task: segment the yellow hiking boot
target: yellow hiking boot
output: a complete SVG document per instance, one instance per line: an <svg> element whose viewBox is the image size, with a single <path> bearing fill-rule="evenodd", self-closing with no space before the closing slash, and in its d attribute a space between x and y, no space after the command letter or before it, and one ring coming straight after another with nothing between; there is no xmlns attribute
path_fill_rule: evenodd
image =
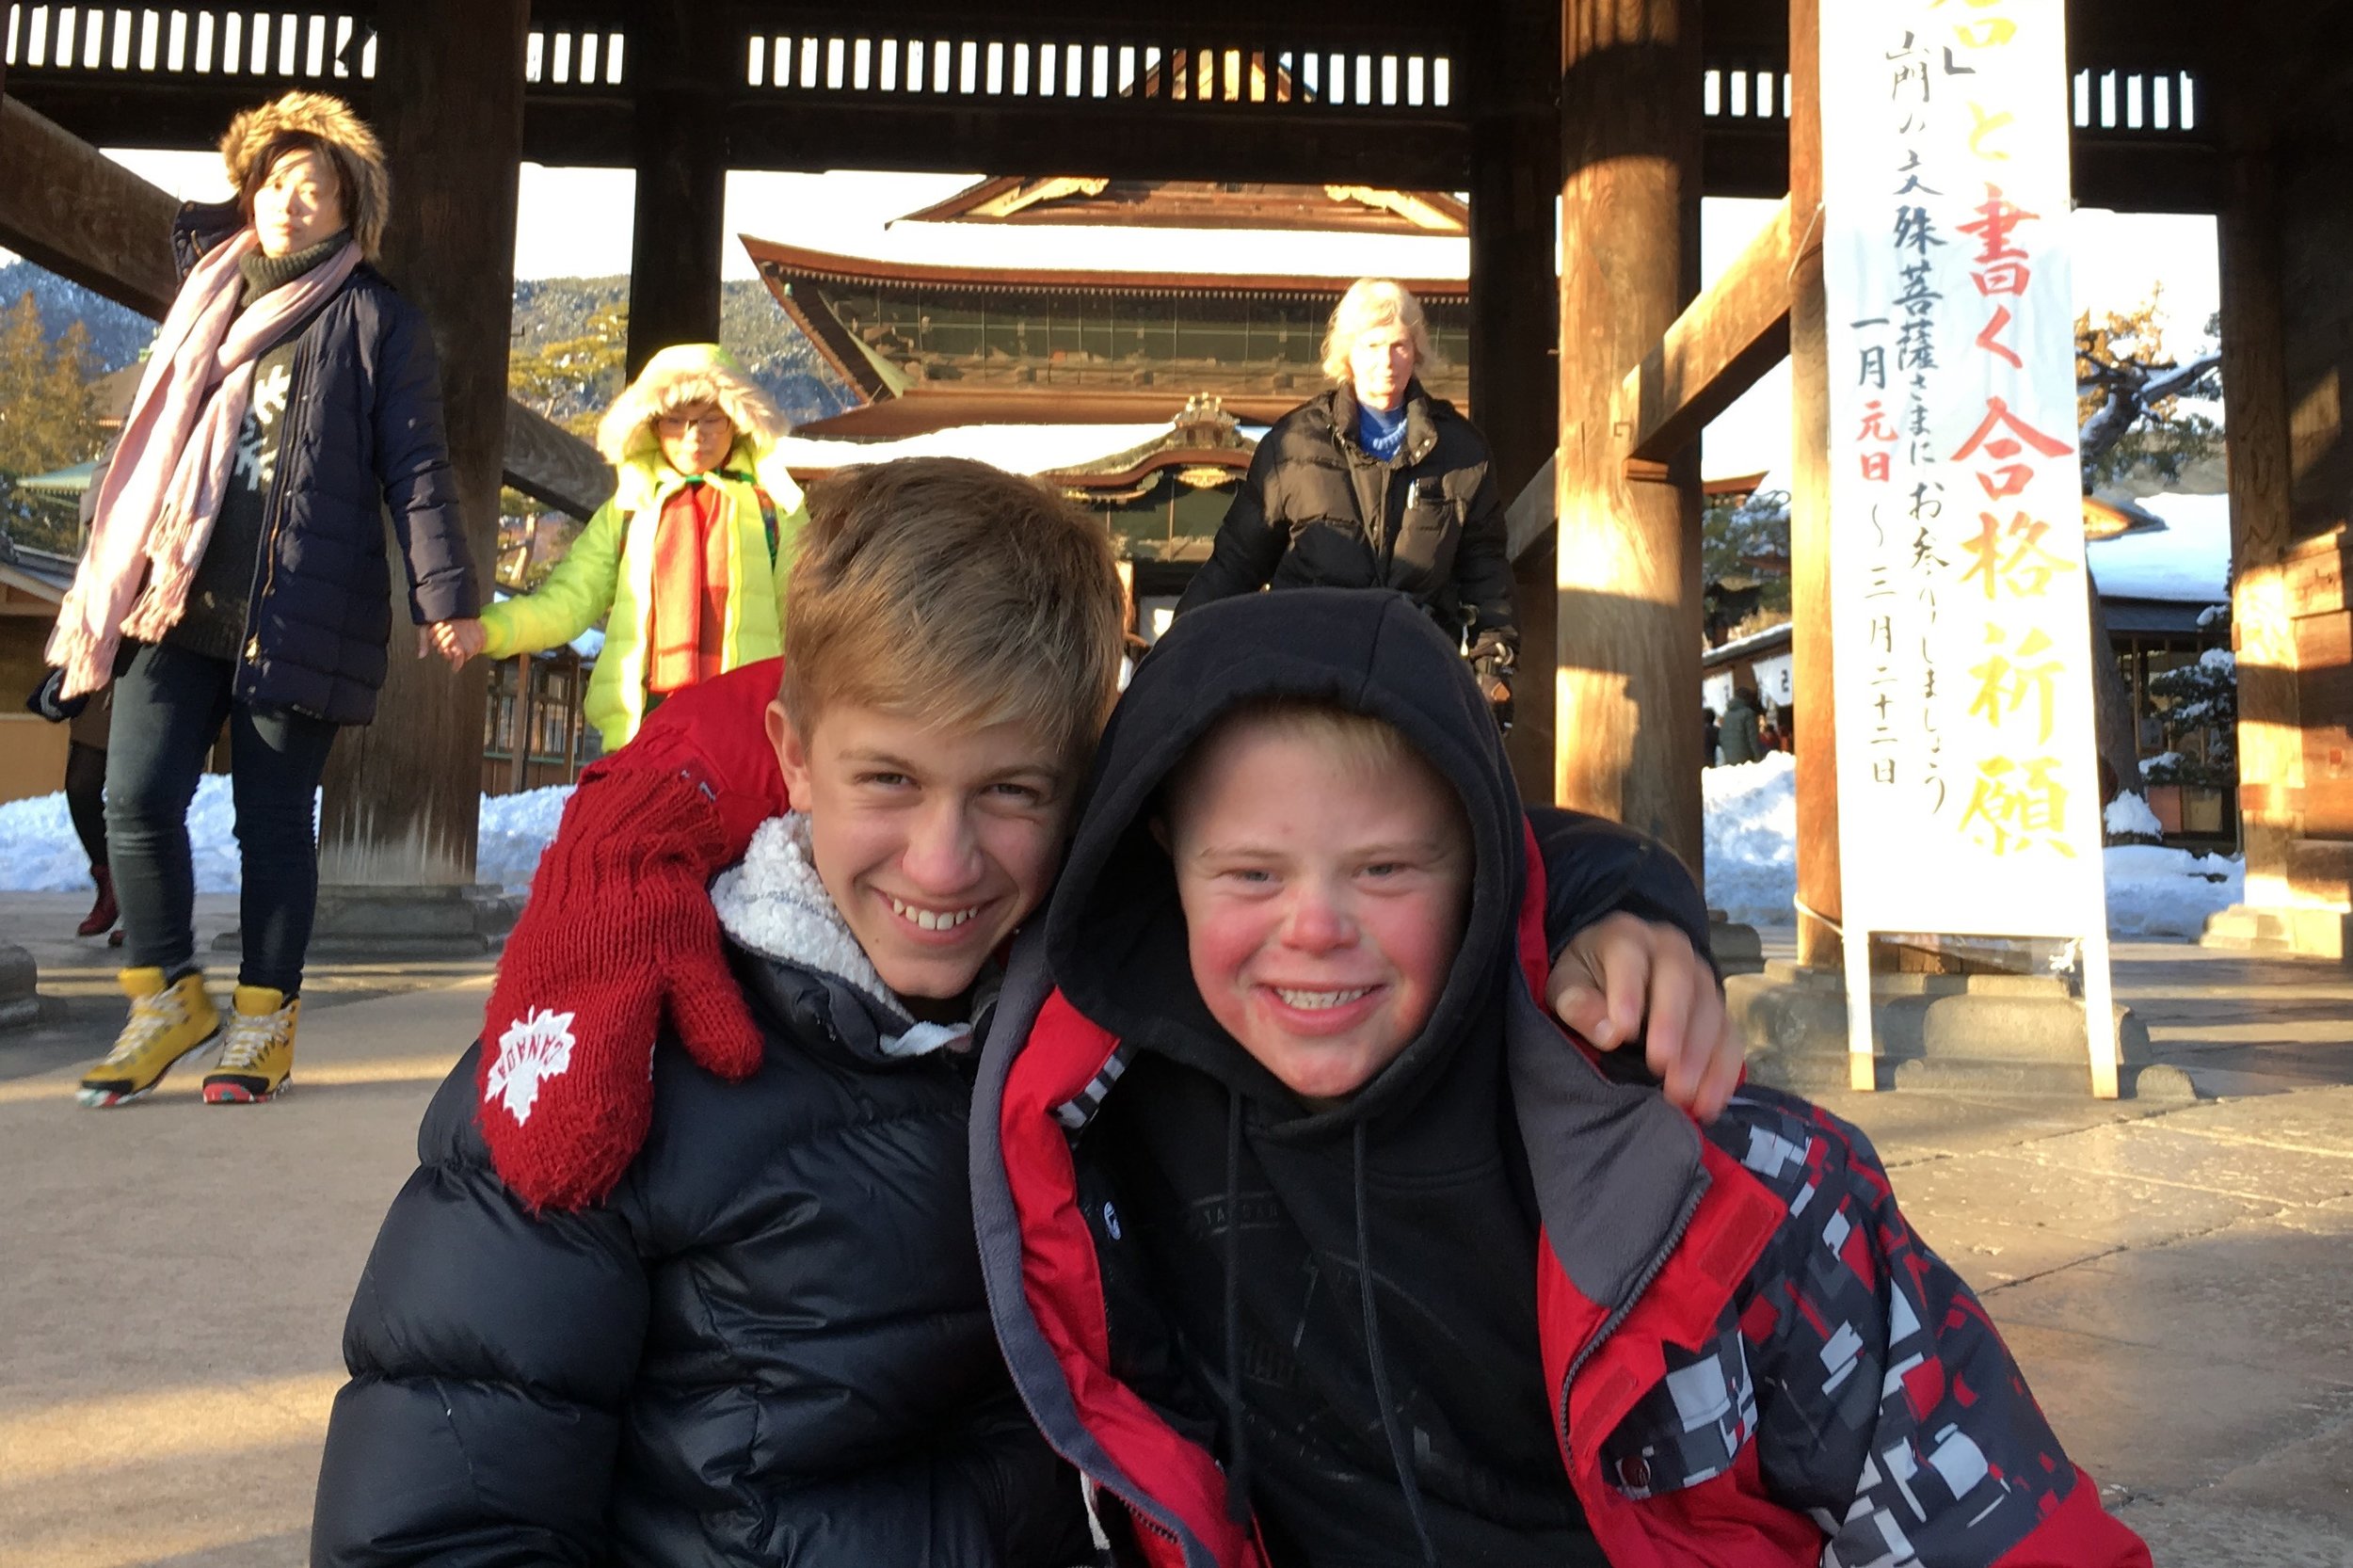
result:
<svg viewBox="0 0 2353 1568"><path fill-rule="evenodd" d="M270 1099L283 1091L290 1080L300 1000L272 988L241 984L236 987L223 1048L216 1068L203 1079L203 1099L211 1104L254 1103Z"/></svg>
<svg viewBox="0 0 2353 1568"><path fill-rule="evenodd" d="M131 1014L109 1054L82 1079L76 1097L85 1107L99 1108L120 1106L148 1095L178 1061L205 1046L220 1030L219 1013L204 989L201 971L190 971L168 986L162 968L147 967L120 970L119 981L132 1003Z"/></svg>

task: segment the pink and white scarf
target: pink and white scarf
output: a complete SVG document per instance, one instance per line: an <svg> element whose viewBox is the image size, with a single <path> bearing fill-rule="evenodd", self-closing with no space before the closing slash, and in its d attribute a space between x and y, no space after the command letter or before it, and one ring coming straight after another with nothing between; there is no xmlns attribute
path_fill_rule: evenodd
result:
<svg viewBox="0 0 2353 1568"><path fill-rule="evenodd" d="M249 227L214 248L188 275L164 321L96 499L90 538L47 648L47 661L64 671L63 696L95 692L109 683L120 636L152 642L180 619L225 493L260 357L343 285L361 258L356 243L240 311L243 260L259 247Z"/></svg>

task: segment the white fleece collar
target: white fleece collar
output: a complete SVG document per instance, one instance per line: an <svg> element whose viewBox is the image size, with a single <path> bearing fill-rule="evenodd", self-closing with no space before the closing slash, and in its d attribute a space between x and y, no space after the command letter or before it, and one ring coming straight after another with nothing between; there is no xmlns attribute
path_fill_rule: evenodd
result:
<svg viewBox="0 0 2353 1568"><path fill-rule="evenodd" d="M722 873L712 886L712 898L723 928L739 946L763 958L828 976L846 984L875 1008L885 1027L879 1046L886 1056L911 1057L971 1041L970 1024L917 1023L872 966L824 887L811 860L807 815L795 812L768 820L756 830L744 860Z"/></svg>

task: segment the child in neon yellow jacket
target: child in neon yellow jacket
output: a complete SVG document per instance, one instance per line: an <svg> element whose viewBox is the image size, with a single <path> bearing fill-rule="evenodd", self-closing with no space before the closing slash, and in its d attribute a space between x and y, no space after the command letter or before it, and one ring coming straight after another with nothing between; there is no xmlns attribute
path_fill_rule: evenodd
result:
<svg viewBox="0 0 2353 1568"><path fill-rule="evenodd" d="M781 589L792 545L807 512L775 447L788 426L775 407L728 352L713 343L668 346L652 357L599 424L598 448L617 472L618 486L537 591L488 605L477 621L459 623L454 634L464 652L504 658L560 646L606 619L605 644L585 694L584 715L611 751L630 740L650 708L670 692L781 653Z"/></svg>

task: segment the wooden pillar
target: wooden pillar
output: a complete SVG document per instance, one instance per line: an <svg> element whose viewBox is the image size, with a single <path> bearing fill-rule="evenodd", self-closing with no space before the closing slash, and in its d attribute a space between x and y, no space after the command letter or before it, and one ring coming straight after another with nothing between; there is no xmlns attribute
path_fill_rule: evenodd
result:
<svg viewBox="0 0 2353 1568"><path fill-rule="evenodd" d="M520 793L528 787L529 743L531 734L533 655L527 653L517 655L514 661L518 695L510 711L509 742L510 746L508 793Z"/></svg>
<svg viewBox="0 0 2353 1568"><path fill-rule="evenodd" d="M1699 473L1696 448L1630 478L1631 416L1616 406L1619 384L1698 292L1702 84L1698 0L1563 0L1561 102L1563 186L1561 226L1556 775L1559 803L1614 818L1663 839L1697 873L1701 868Z"/></svg>
<svg viewBox="0 0 2353 1568"><path fill-rule="evenodd" d="M1471 406L1475 421L1490 446L1498 495L1507 506L1550 457L1558 436L1558 376L1551 346L1558 341L1553 199L1560 184L1558 130L1550 116L1523 113L1482 120L1476 131L1470 206ZM1524 800L1540 803L1554 799L1555 574L1553 538L1549 535L1515 562L1514 608L1521 633L1514 727L1506 743Z"/></svg>
<svg viewBox="0 0 2353 1568"><path fill-rule="evenodd" d="M2257 72L2246 69L2225 77L2220 125L2224 144L2225 193L2218 229L2222 372L2226 397L2225 432L2233 539L2233 624L2238 673L2240 788L2247 878L2245 903L2257 906L2291 904L2289 852L2297 833L2296 807L2302 772L2302 732L2297 700L2295 610L2283 563L2292 538L2293 481L2283 299L2283 263L2275 154L2269 136L2267 88Z"/></svg>
<svg viewBox="0 0 2353 1568"><path fill-rule="evenodd" d="M429 322L440 362L451 463L474 563L486 599L494 567L502 477L528 0L408 0L385 9L379 30L376 127L389 152L392 191L384 269ZM460 887L472 883L484 739L485 665L454 675L440 660L417 661L403 568L392 567L393 624L387 679L373 725L343 732L327 773L320 868L322 884L380 888ZM322 936L333 922L328 901L322 901Z"/></svg>
<svg viewBox="0 0 2353 1568"><path fill-rule="evenodd" d="M725 189L728 163L727 83L742 76L742 53L728 19L732 8L708 0L640 0L629 40L629 70L633 85L635 187L627 363L632 377L659 348L680 343L717 341L720 321Z"/></svg>
<svg viewBox="0 0 2353 1568"><path fill-rule="evenodd" d="M1791 276L1792 451L1790 521L1792 569L1792 679L1796 708L1793 740L1797 806L1798 959L1801 965L1838 971L1844 961L1837 922L1842 920L1832 617L1829 494L1829 371L1821 233L1822 192L1818 0L1790 0L1789 171L1794 263Z"/></svg>

